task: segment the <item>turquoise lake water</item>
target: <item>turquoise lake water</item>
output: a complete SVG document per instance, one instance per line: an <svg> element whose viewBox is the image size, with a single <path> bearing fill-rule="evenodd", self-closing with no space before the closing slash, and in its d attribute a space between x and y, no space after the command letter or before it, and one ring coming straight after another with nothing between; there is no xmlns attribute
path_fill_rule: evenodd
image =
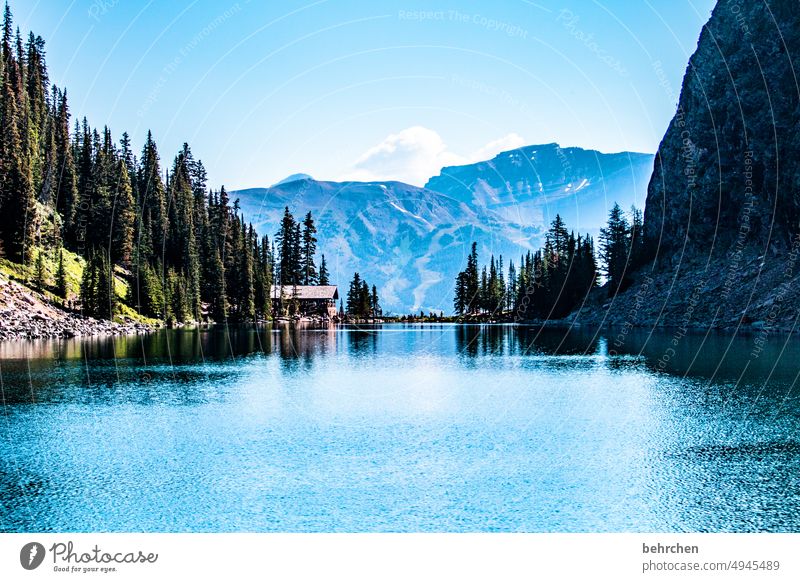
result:
<svg viewBox="0 0 800 582"><path fill-rule="evenodd" d="M65 531L190 532L220 531L343 532L404 531L467 532L800 531L800 401L796 384L800 366L800 340L788 337L770 337L762 351L755 351L755 337L636 332L535 330L530 328L400 324L367 329L172 330L139 337L0 344L3 407L0 419L0 531Z"/></svg>

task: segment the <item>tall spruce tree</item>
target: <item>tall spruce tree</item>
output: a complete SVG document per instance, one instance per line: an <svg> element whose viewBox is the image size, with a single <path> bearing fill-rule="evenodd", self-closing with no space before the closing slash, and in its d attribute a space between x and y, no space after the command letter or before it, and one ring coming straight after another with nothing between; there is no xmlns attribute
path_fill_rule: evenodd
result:
<svg viewBox="0 0 800 582"><path fill-rule="evenodd" d="M14 262L23 263L31 260L30 251L33 244L37 221L29 153L27 146L27 112L20 110L20 105L26 106L28 100L24 98L21 65L12 47L13 37L11 11L6 3L4 14L2 40L0 44L2 67L0 74L1 85L0 90L0 242L4 255Z"/></svg>
<svg viewBox="0 0 800 582"><path fill-rule="evenodd" d="M319 279L314 259L316 253L317 239L315 236L317 230L315 226L311 212L308 212L303 222L303 227L301 241L301 279L303 285L316 285Z"/></svg>
<svg viewBox="0 0 800 582"><path fill-rule="evenodd" d="M319 272L319 285L326 286L330 284L330 278L326 262L325 255L322 253Z"/></svg>
<svg viewBox="0 0 800 582"><path fill-rule="evenodd" d="M296 242L295 236L297 229L296 222L287 205L284 211L284 213L279 230L275 237L278 248L278 259L280 274L280 279L279 283L282 285L293 285L298 284L297 276L299 268L299 263L297 253L299 249L299 241Z"/></svg>
<svg viewBox="0 0 800 582"><path fill-rule="evenodd" d="M55 278L55 287L54 291L56 295L62 299L67 299L68 292L67 283L66 270L64 264L64 256L63 249L59 249L58 254L58 263Z"/></svg>
<svg viewBox="0 0 800 582"><path fill-rule="evenodd" d="M600 256L603 261L608 284L609 295L616 294L623 282L628 265L630 249L630 226L621 208L615 203L610 211L607 227L600 229Z"/></svg>

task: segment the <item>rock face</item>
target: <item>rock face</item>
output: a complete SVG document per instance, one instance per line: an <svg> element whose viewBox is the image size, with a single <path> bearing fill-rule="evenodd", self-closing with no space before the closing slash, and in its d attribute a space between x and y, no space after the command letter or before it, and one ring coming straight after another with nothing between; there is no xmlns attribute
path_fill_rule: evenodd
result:
<svg viewBox="0 0 800 582"><path fill-rule="evenodd" d="M740 231L747 225L744 244L755 248L790 247L792 236L796 235L800 208L797 187L800 180L800 134L797 129L800 118L800 11L795 0L721 0L701 33L697 49L689 62L677 111L661 143L649 187L645 215L646 236L662 261L675 263L684 253L701 256L725 256L738 241Z"/></svg>
<svg viewBox="0 0 800 582"><path fill-rule="evenodd" d="M151 327L138 323L127 323L123 324L86 317L64 311L52 305L41 295L0 275L0 340L65 338L95 335L115 335L152 332Z"/></svg>
<svg viewBox="0 0 800 582"><path fill-rule="evenodd" d="M645 237L653 260L633 275L635 283L614 299L595 298L596 304L586 307L579 317L582 321L637 325L654 325L738 328L743 325L763 329L791 329L795 323L800 287L800 131L800 11L795 0L720 0L700 35L697 50L691 58L683 82L678 108L659 147L645 205Z"/></svg>

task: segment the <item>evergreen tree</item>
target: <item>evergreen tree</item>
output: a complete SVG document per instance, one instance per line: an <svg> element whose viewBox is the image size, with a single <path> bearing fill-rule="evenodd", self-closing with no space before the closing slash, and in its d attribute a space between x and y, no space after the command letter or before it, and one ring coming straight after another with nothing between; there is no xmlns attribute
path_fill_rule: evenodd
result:
<svg viewBox="0 0 800 582"><path fill-rule="evenodd" d="M378 315L380 311L379 299L377 292L377 288L373 286L371 291L367 282L356 272L350 284L347 295L347 302L346 313L351 316L361 318L374 317Z"/></svg>
<svg viewBox="0 0 800 582"><path fill-rule="evenodd" d="M213 321L220 323L226 321L228 313L226 286L225 281L224 266L219 253L219 249L213 249L212 268L210 275L213 291L210 304L210 315Z"/></svg>
<svg viewBox="0 0 800 582"><path fill-rule="evenodd" d="M59 249L58 258L58 264L55 277L55 294L62 299L67 299L68 292L65 267L64 262L63 250Z"/></svg>
<svg viewBox="0 0 800 582"><path fill-rule="evenodd" d="M200 282L200 260L196 232L196 221L201 219L195 209L195 201L196 197L192 181L192 169L195 165L188 144L184 144L182 151L176 156L171 177L168 186L168 218L167 237L164 244L164 262L180 275L180 284L186 287L181 289L182 308L186 308L185 312L175 313L179 321L185 321L184 317L199 320L201 295Z"/></svg>
<svg viewBox="0 0 800 582"><path fill-rule="evenodd" d="M362 280L361 288L360 288L358 296L358 312L363 316L367 317L371 315L372 311L370 289L366 280Z"/></svg>
<svg viewBox="0 0 800 582"><path fill-rule="evenodd" d="M37 222L29 154L27 143L26 113L19 110L21 105L26 106L27 100L23 95L23 82L20 62L12 49L12 19L10 9L6 3L4 15L2 41L0 45L2 66L0 73L2 84L0 88L0 243L5 256L15 262L22 263L30 261L30 249L33 243Z"/></svg>
<svg viewBox="0 0 800 582"><path fill-rule="evenodd" d="M40 291L44 291L48 287L47 275L44 260L44 251L40 249L37 255L35 266L35 285Z"/></svg>
<svg viewBox="0 0 800 582"><path fill-rule="evenodd" d="M79 294L82 314L86 316L93 316L97 311L97 292L96 294L98 276L96 266L98 265L94 259L94 254L91 252L85 263L82 275Z"/></svg>
<svg viewBox="0 0 800 582"><path fill-rule="evenodd" d="M355 316L361 315L359 311L360 305L360 300L362 284L361 278L358 272L355 272L347 293L347 302L346 311L348 315Z"/></svg>
<svg viewBox="0 0 800 582"><path fill-rule="evenodd" d="M303 285L316 285L319 279L314 260L316 249L317 240L315 236L317 231L312 216L311 212L308 212L303 222L303 228L301 240L301 269Z"/></svg>
<svg viewBox="0 0 800 582"><path fill-rule="evenodd" d="M375 285L373 285L371 293L370 304L372 315L374 317L380 317L382 314L382 310L380 306L378 293Z"/></svg>
<svg viewBox="0 0 800 582"><path fill-rule="evenodd" d="M93 289L95 296L93 303L94 307L94 311L93 316L99 319L113 320L116 310L116 296L114 286L114 279L113 264L110 263L106 254L102 252L98 252L93 255L95 265L93 268L96 274L95 288Z"/></svg>
<svg viewBox="0 0 800 582"><path fill-rule="evenodd" d="M242 262L240 270L240 278L239 283L242 293L239 314L241 320L246 321L252 321L255 317L254 269L253 262L253 255L252 251L253 245L251 238L245 231L244 224L242 225L241 258Z"/></svg>
<svg viewBox="0 0 800 582"><path fill-rule="evenodd" d="M125 160L119 160L116 164L116 185L111 209L110 250L112 262L128 265L132 257L134 230L134 202L130 178Z"/></svg>
<svg viewBox="0 0 800 582"><path fill-rule="evenodd" d="M454 310L457 315L462 315L466 313L469 304L467 286L467 275L466 271L461 271L456 278L456 283L454 295Z"/></svg>
<svg viewBox="0 0 800 582"><path fill-rule="evenodd" d="M642 265L645 259L646 253L646 246L644 237L643 214L637 207L631 205L630 242L631 249L630 252L630 266L634 268Z"/></svg>
<svg viewBox="0 0 800 582"><path fill-rule="evenodd" d="M137 311L148 317L159 318L163 317L165 300L162 282L155 269L146 261L140 261L134 267L134 277L130 287L130 297L128 301Z"/></svg>
<svg viewBox="0 0 800 582"><path fill-rule="evenodd" d="M56 209L63 218L63 226L64 232L62 236L67 236L73 232L78 194L76 173L69 133L69 114L66 90L58 93L58 105L55 123L55 160L56 164L53 189Z"/></svg>
<svg viewBox="0 0 800 582"><path fill-rule="evenodd" d="M326 286L330 284L329 279L329 274L326 263L325 256L324 253L321 257L321 260L319 274L319 285Z"/></svg>
<svg viewBox="0 0 800 582"><path fill-rule="evenodd" d="M297 276L299 268L297 253L299 245L295 243L295 234L298 227L287 205L285 209L279 232L276 235L275 239L278 246L278 259L280 274L279 284L284 285L293 285L298 283Z"/></svg>
<svg viewBox="0 0 800 582"><path fill-rule="evenodd" d="M166 243L167 219L167 212L165 187L161 178L160 159L152 133L148 131L141 155L141 161L137 174L137 207L142 214L143 219L139 228L140 232L145 232L146 236L137 237L138 253L149 260L160 259L160 255Z"/></svg>
<svg viewBox="0 0 800 582"><path fill-rule="evenodd" d="M517 296L518 291L516 270L513 261L509 261L509 266L508 273L509 271L506 293L506 304L505 308L510 310L514 308L514 300Z"/></svg>
<svg viewBox="0 0 800 582"><path fill-rule="evenodd" d="M608 283L609 295L613 295L619 290L625 276L629 258L630 248L630 227L626 218L619 205L615 203L610 212L607 227L600 230L600 256L604 263L605 271Z"/></svg>
<svg viewBox="0 0 800 582"><path fill-rule="evenodd" d="M467 267L465 272L466 282L465 306L468 313L473 314L479 312L479 305L480 301L479 294L480 289L479 284L478 257L477 248L477 242L472 242L471 252L468 258Z"/></svg>

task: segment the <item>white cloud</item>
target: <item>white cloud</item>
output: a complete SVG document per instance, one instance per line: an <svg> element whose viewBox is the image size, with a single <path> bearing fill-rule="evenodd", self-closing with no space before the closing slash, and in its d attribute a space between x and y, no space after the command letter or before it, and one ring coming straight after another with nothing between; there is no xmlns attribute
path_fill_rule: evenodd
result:
<svg viewBox="0 0 800 582"><path fill-rule="evenodd" d="M422 187L430 177L438 175L442 167L447 166L466 164L491 158L498 153L524 145L524 140L515 132L486 144L467 157L451 151L436 131L420 126L414 126L388 136L378 144L368 150L357 159L349 171L338 179L342 181L374 181L397 180Z"/></svg>
<svg viewBox="0 0 800 582"><path fill-rule="evenodd" d="M490 159L502 152L519 148L526 145L524 139L516 133L510 133L510 134L490 142L476 151L471 156L471 163Z"/></svg>

